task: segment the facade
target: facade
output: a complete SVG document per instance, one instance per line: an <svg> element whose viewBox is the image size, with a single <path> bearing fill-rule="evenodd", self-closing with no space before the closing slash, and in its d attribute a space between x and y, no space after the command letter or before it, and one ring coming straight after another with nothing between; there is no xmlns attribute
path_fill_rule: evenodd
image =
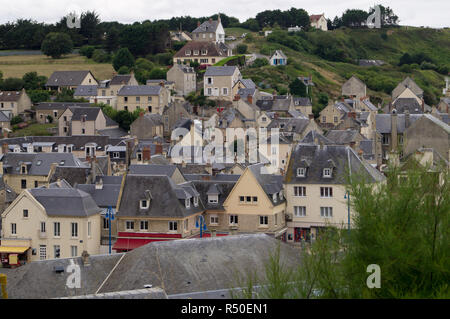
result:
<svg viewBox="0 0 450 319"><path fill-rule="evenodd" d="M164 108L162 115L164 132L164 136L170 137L172 130L177 122L183 119L189 119L191 116L191 110L188 103L177 102L173 102Z"/></svg>
<svg viewBox="0 0 450 319"><path fill-rule="evenodd" d="M131 136L138 138L139 140L152 138L156 136L163 137L163 122L161 114L144 113L146 114L142 114L131 124L130 128L130 132Z"/></svg>
<svg viewBox="0 0 450 319"><path fill-rule="evenodd" d="M45 86L48 90L55 90L60 92L65 89L75 90L78 86L83 85L98 85L98 82L90 71L55 71L49 78Z"/></svg>
<svg viewBox="0 0 450 319"><path fill-rule="evenodd" d="M322 30L322 31L326 31L328 30L327 25L327 21L323 13L322 15L311 15L310 18L311 27Z"/></svg>
<svg viewBox="0 0 450 319"><path fill-rule="evenodd" d="M188 64L191 62L197 62L201 65L213 65L226 58L232 55L232 49L228 47L225 43L221 42L197 41L191 41L184 46L174 55L173 60L173 65L178 64Z"/></svg>
<svg viewBox="0 0 450 319"><path fill-rule="evenodd" d="M346 175L349 171L353 174L362 174L366 177L368 182L376 184L384 181L384 176L374 168L360 160L356 153L350 147L338 145L330 145L298 144L292 152L285 178L285 191L287 202L288 227L287 234L287 242L294 242L315 239L322 228L330 225L342 228L351 227L351 216L354 212L350 211L350 226L349 223L349 208L346 193Z"/></svg>
<svg viewBox="0 0 450 319"><path fill-rule="evenodd" d="M105 115L100 107L68 107L60 116L58 122L59 134L60 136L83 135L97 135L99 131L114 128L118 128L118 124Z"/></svg>
<svg viewBox="0 0 450 319"><path fill-rule="evenodd" d="M37 122L41 124L50 123L56 123L63 112L69 107L86 107L90 106L90 103L68 102L43 102L35 105L36 113L36 118Z"/></svg>
<svg viewBox="0 0 450 319"><path fill-rule="evenodd" d="M58 185L47 188L37 188L23 191L2 214L2 246L9 246L16 247L17 254L13 256L9 255L9 264L21 264L25 262L59 258L80 257L85 250L89 254L99 254L100 248L100 209L89 194L65 185Z"/></svg>
<svg viewBox="0 0 450 319"><path fill-rule="evenodd" d="M32 104L31 100L28 96L24 88L20 91L0 91L0 109L4 114L10 118L19 115L23 115L26 110L31 109Z"/></svg>
<svg viewBox="0 0 450 319"><path fill-rule="evenodd" d="M124 86L118 91L117 110L125 110L132 112L139 109L149 113L162 114L164 107L168 105L171 99L171 95L170 90L160 85L137 85L135 86Z"/></svg>
<svg viewBox="0 0 450 319"><path fill-rule="evenodd" d="M210 98L227 100L231 101L233 99L232 90L236 82L242 78L242 76L239 70L236 66L222 66L220 67L209 67L206 71L204 75L204 95Z"/></svg>
<svg viewBox="0 0 450 319"><path fill-rule="evenodd" d="M225 43L225 32L221 23L220 15L219 13L218 20L214 20L210 19L206 21L201 24L199 23L196 29L192 30L192 40L195 41L213 42L220 43Z"/></svg>
<svg viewBox="0 0 450 319"><path fill-rule="evenodd" d="M174 64L172 68L171 67L167 73L167 80L175 83L174 88L177 93L186 96L190 93L196 91L196 74L194 68L185 65L179 64Z"/></svg>
<svg viewBox="0 0 450 319"><path fill-rule="evenodd" d="M276 50L273 55L269 58L269 61L270 65L274 66L285 65L287 64L287 56L280 50Z"/></svg>

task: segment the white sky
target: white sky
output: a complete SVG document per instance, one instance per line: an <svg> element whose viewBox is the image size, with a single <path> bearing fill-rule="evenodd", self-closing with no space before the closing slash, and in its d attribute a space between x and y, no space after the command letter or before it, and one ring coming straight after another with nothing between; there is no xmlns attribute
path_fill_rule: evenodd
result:
<svg viewBox="0 0 450 319"><path fill-rule="evenodd" d="M324 13L327 18L333 19L336 15L340 16L345 9L352 8L367 10L376 3L391 7L401 20L400 24L404 25L438 27L450 27L449 13L450 9L450 0L393 0L389 1L377 0L308 0L194 0L46 0L1 0L2 4L0 12L0 24L20 18L31 18L40 22L51 23L59 21L61 17L72 11L78 12L94 10L99 14L102 21L118 21L124 23L147 20L164 19L176 16L190 15L194 17L207 16L220 12L239 18L241 22L261 11L277 9L284 10L294 7L303 8L310 14Z"/></svg>

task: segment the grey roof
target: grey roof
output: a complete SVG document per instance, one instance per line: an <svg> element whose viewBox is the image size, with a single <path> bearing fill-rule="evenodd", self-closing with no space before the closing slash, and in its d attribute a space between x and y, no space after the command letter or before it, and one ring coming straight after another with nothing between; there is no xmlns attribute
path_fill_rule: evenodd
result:
<svg viewBox="0 0 450 319"><path fill-rule="evenodd" d="M122 182L123 176L97 176L95 182L99 182L101 180L105 186L106 183L107 184L111 184L120 185Z"/></svg>
<svg viewBox="0 0 450 319"><path fill-rule="evenodd" d="M118 91L117 95L120 96L136 96L155 95L159 95L162 87L159 85L135 85L131 86L124 86Z"/></svg>
<svg viewBox="0 0 450 319"><path fill-rule="evenodd" d="M99 130L97 132L99 135L111 138L119 138L124 137L128 135L128 132L122 128L118 127L114 127L116 128L110 128ZM114 122L114 123L118 124L115 122Z"/></svg>
<svg viewBox="0 0 450 319"><path fill-rule="evenodd" d="M286 174L285 181L288 184L344 184L347 182L346 177L346 173L355 174L361 174L365 177L367 182L377 182L382 181L386 178L380 172L373 168L368 164L362 161L350 147L342 145L314 145L298 144L292 152ZM297 177L297 168L300 167L306 168L306 177ZM323 170L326 168L332 168L332 178L323 177Z"/></svg>
<svg viewBox="0 0 450 319"><path fill-rule="evenodd" d="M392 114L376 114L376 128L377 132L384 134L389 133L391 133L392 127ZM402 134L405 130L405 114L397 114L397 132ZM416 121L418 119L423 116L425 115L422 114L411 114L409 115L410 121L410 125Z"/></svg>
<svg viewBox="0 0 450 319"><path fill-rule="evenodd" d="M172 84L176 83L172 81L168 81L164 79L150 79L146 80L146 82L147 85L156 83L160 84L161 82L165 84Z"/></svg>
<svg viewBox="0 0 450 319"><path fill-rule="evenodd" d="M131 78L131 75L129 74L127 75L116 75L110 80L109 85L123 85L128 84Z"/></svg>
<svg viewBox="0 0 450 319"><path fill-rule="evenodd" d="M397 113L405 113L405 111L407 111L411 114L423 114L422 107L415 98L399 98L393 103L393 107L396 109Z"/></svg>
<svg viewBox="0 0 450 319"><path fill-rule="evenodd" d="M10 119L8 115L7 115L2 111L0 111L0 122L10 122Z"/></svg>
<svg viewBox="0 0 450 319"><path fill-rule="evenodd" d="M141 175L164 175L169 177L173 177L172 176L177 168L176 165L171 164L167 165L149 164L134 164L130 165L128 170L130 174Z"/></svg>
<svg viewBox="0 0 450 319"><path fill-rule="evenodd" d="M73 107L80 106L87 107L91 105L90 103L78 102L40 102L42 103L38 103L35 107L36 110L64 110L68 108L69 107Z"/></svg>
<svg viewBox="0 0 450 319"><path fill-rule="evenodd" d="M201 180L197 180L193 182L196 188L200 194L200 197L204 205L205 209L218 210L224 210L223 204L226 199L230 193L237 181L237 180L233 181ZM208 195L218 195L218 203L208 203Z"/></svg>
<svg viewBox="0 0 450 319"><path fill-rule="evenodd" d="M77 87L73 95L76 96L97 96L97 85L81 85Z"/></svg>
<svg viewBox="0 0 450 319"><path fill-rule="evenodd" d="M172 67L175 67L179 69L184 73L195 73L195 72L194 68L187 65L180 64L176 64Z"/></svg>
<svg viewBox="0 0 450 319"><path fill-rule="evenodd" d="M294 97L294 105L297 106L312 106L311 101L308 97Z"/></svg>
<svg viewBox="0 0 450 319"><path fill-rule="evenodd" d="M117 202L119 195L121 184L103 184L100 189L96 188L96 184L78 184L76 188L87 193L91 195L92 198L99 207L105 208L110 206L114 208L116 207Z"/></svg>
<svg viewBox="0 0 450 319"><path fill-rule="evenodd" d="M244 84L245 88L250 89L256 89L256 85L253 81L252 79L241 79L242 84Z"/></svg>
<svg viewBox="0 0 450 319"><path fill-rule="evenodd" d="M91 71L54 71L50 77L45 85L46 86L74 86L81 85L82 82L90 72Z"/></svg>
<svg viewBox="0 0 450 319"><path fill-rule="evenodd" d="M370 155L374 154L373 146L374 146L373 140L362 140L361 142L360 140L359 146L360 150L364 151L363 152L363 155Z"/></svg>
<svg viewBox="0 0 450 319"><path fill-rule="evenodd" d="M249 95L252 96L255 94L256 90L256 88L240 88L237 93L237 94L243 98L247 98Z"/></svg>
<svg viewBox="0 0 450 319"><path fill-rule="evenodd" d="M44 206L44 207L48 216L56 216L85 217L100 213L101 209L96 204L90 195L83 191L76 189L63 187L65 188L38 188L30 189L30 192L37 201Z"/></svg>
<svg viewBox="0 0 450 319"><path fill-rule="evenodd" d="M218 26L219 25L218 20L214 20L210 21L208 20L202 23L202 24L192 31L192 33L209 32L216 32L216 30Z"/></svg>
<svg viewBox="0 0 450 319"><path fill-rule="evenodd" d="M73 114L71 120L74 121L81 121L82 117L82 116L86 116L86 120L89 121L95 121L97 118L100 112L102 112L100 107L76 107L74 108L70 107L70 109Z"/></svg>
<svg viewBox="0 0 450 319"><path fill-rule="evenodd" d="M185 207L184 197L190 197L186 194L190 194L188 189L193 186L186 185L183 187L174 183L168 176L158 175L140 175L128 174L125 178L125 180L117 215L122 216L150 217L183 218L205 210L201 202L197 208L191 203L190 208ZM151 194L152 199L148 209L139 209L140 200L146 199Z"/></svg>
<svg viewBox="0 0 450 319"><path fill-rule="evenodd" d="M287 59L287 57L283 52L282 50L277 50L272 54L271 58L278 53L278 55L282 57L283 58Z"/></svg>
<svg viewBox="0 0 450 319"><path fill-rule="evenodd" d="M408 88L415 94L420 98L423 97L423 91L416 83L413 79L408 76L401 82L396 86L392 92L392 98L395 99L407 88Z"/></svg>
<svg viewBox="0 0 450 319"><path fill-rule="evenodd" d="M307 133L300 143L305 144L314 144L319 145L321 143L324 145L330 145L335 144L335 142L329 139L318 132L314 130L311 130L311 131Z"/></svg>
<svg viewBox="0 0 450 319"><path fill-rule="evenodd" d="M272 174L268 174L266 167L262 164L254 164L247 167L252 173L259 183L270 200L274 205L278 205L285 201L285 197L280 201L274 202L272 195L280 192L283 188L283 176L279 175Z"/></svg>
<svg viewBox="0 0 450 319"><path fill-rule="evenodd" d="M54 173L51 178L49 182L55 182L59 179L67 181L70 185L74 187L78 184L82 184L86 183L86 182L91 170L89 167L71 167L57 166Z"/></svg>
<svg viewBox="0 0 450 319"><path fill-rule="evenodd" d="M0 190L5 191L5 203L11 203L18 195L11 187L4 182L3 175L1 175L0 180ZM0 223L0 228L1 226L1 221Z"/></svg>
<svg viewBox="0 0 450 319"><path fill-rule="evenodd" d="M189 181L197 181L218 182L235 182L239 179L240 175L232 174L218 174L214 175L208 174L184 174L185 179Z"/></svg>
<svg viewBox="0 0 450 319"><path fill-rule="evenodd" d="M206 69L205 76L230 76L234 74L235 70L237 70L237 67L235 66L211 66Z"/></svg>
<svg viewBox="0 0 450 319"><path fill-rule="evenodd" d="M357 137L360 135L359 130L356 130L349 129L345 130L330 130L326 135L327 138L333 141L337 144L341 145L348 144L351 142L355 142Z"/></svg>
<svg viewBox="0 0 450 319"><path fill-rule="evenodd" d="M378 108L374 105L373 105L369 99L365 99L361 100L361 103L367 107L369 111L378 111Z"/></svg>

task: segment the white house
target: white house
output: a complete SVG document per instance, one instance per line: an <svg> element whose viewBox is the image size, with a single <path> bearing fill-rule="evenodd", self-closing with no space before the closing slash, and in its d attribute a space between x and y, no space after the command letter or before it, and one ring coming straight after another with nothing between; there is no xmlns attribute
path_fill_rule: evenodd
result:
<svg viewBox="0 0 450 319"><path fill-rule="evenodd" d="M270 57L269 61L270 65L275 66L282 65L286 65L287 63L287 56L280 50L276 50L274 54Z"/></svg>

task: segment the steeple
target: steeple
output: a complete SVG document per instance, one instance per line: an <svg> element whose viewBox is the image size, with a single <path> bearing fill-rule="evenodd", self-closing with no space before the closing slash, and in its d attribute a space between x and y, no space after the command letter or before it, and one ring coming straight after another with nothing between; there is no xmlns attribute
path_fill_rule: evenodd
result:
<svg viewBox="0 0 450 319"><path fill-rule="evenodd" d="M218 23L221 23L220 12L218 14Z"/></svg>

